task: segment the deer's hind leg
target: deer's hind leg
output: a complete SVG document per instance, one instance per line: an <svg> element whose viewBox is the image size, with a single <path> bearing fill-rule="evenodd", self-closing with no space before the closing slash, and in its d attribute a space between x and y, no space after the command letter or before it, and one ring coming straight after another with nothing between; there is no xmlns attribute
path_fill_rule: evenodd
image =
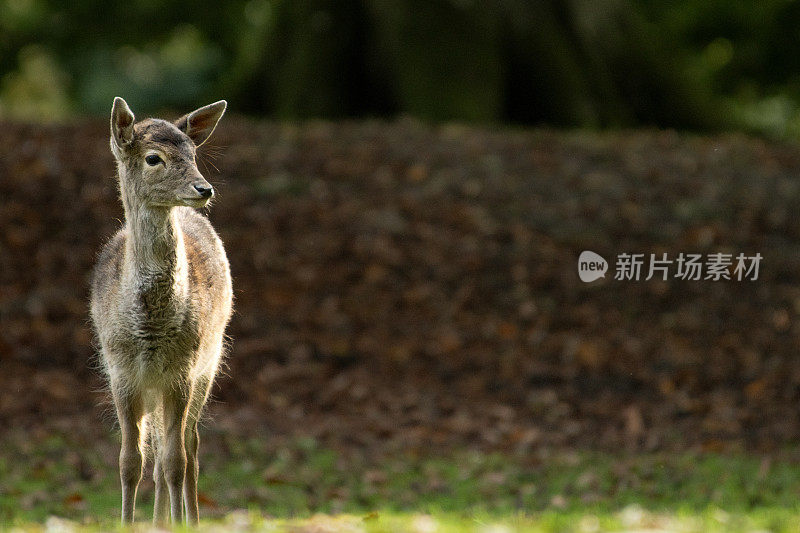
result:
<svg viewBox="0 0 800 533"><path fill-rule="evenodd" d="M164 472L163 462L161 458L156 457L154 465L153 474L155 489L153 524L159 526L163 526L167 524L169 520L170 512L169 495Z"/></svg>
<svg viewBox="0 0 800 533"><path fill-rule="evenodd" d="M198 455L199 441L198 423L202 410L210 391L212 380L211 376L200 376L194 386L190 404L185 434L185 444L187 459L187 468L183 494L187 520L191 524L197 524L199 520L199 510L197 488L197 482L199 474L199 459Z"/></svg>
<svg viewBox="0 0 800 533"><path fill-rule="evenodd" d="M164 472L163 459L164 442L163 431L163 415L162 411L163 407L159 405L154 412L151 431L154 462L153 475L155 490L155 495L153 521L154 525L166 525L169 519L170 510L168 489Z"/></svg>

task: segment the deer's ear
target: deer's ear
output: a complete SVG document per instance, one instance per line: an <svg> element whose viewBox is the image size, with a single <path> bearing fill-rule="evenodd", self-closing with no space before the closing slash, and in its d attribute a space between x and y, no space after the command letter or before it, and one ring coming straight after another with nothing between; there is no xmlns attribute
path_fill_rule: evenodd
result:
<svg viewBox="0 0 800 533"><path fill-rule="evenodd" d="M114 144L119 148L126 147L133 139L133 127L135 119L134 115L123 98L116 97L113 104L111 116L111 137Z"/></svg>
<svg viewBox="0 0 800 533"><path fill-rule="evenodd" d="M175 122L175 126L191 138L196 146L200 146L209 138L226 109L227 103L224 99L198 109L182 117Z"/></svg>

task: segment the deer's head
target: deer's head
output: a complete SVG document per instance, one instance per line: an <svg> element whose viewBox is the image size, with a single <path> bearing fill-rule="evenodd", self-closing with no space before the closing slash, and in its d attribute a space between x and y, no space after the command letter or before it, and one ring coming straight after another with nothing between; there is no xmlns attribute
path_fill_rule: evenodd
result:
<svg viewBox="0 0 800 533"><path fill-rule="evenodd" d="M164 120L149 118L136 123L134 115L125 101L118 96L114 101L111 117L111 149L117 161L122 186L127 194L133 194L137 202L150 206L169 207L183 205L193 207L204 207L214 195L213 187L198 170L195 157L197 148L209 138L228 105L224 100L202 107L182 117L173 123Z"/></svg>

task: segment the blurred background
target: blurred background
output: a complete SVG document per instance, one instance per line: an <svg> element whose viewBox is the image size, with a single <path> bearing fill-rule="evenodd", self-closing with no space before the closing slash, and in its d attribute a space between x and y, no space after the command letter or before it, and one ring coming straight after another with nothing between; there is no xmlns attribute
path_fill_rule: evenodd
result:
<svg viewBox="0 0 800 533"><path fill-rule="evenodd" d="M800 180L800 1L466 0L256 0L181 4L176 2L0 0L0 526L41 521L54 516L97 525L116 515L118 435L97 363L88 316L88 282L97 251L122 223L113 159L108 148L108 117L114 96L124 96L138 117L173 117L225 97L230 110L198 157L199 167L220 194L208 214L229 252L236 298L228 363L214 390L201 447L201 513L247 530L257 515L291 519L319 513L354 513L357 530L379 529L386 514L400 521L394 531L483 530L479 524L590 531L603 527L792 530L799 522L795 503L800 490ZM579 280L576 258L589 249L613 262L617 254L742 253L764 257L757 281ZM142 485L141 519L152 504L152 483Z"/></svg>
<svg viewBox="0 0 800 533"><path fill-rule="evenodd" d="M424 119L583 127L626 127L644 125L700 130L741 129L778 136L798 134L800 43L797 37L798 4L787 0L755 2L697 1L542 0L446 1L323 1L233 0L220 9L215 2L194 2L191 15L179 2L59 2L44 0L1 0L0 11L0 116L54 120L77 115L105 115L109 99L123 93L134 108L152 111L193 106L225 94L235 112L285 119L412 116Z"/></svg>

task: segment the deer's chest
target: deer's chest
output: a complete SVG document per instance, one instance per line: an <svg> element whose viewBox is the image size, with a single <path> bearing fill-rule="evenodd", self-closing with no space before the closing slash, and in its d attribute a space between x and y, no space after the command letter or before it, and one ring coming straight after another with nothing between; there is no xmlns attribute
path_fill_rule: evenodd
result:
<svg viewBox="0 0 800 533"><path fill-rule="evenodd" d="M199 341L199 334L188 297L182 297L180 291L175 290L174 283L156 281L145 285L127 300L121 312L123 326L119 332L119 340L127 346L126 352L134 354L136 362L147 372L162 373L183 368L190 362L196 351Z"/></svg>

